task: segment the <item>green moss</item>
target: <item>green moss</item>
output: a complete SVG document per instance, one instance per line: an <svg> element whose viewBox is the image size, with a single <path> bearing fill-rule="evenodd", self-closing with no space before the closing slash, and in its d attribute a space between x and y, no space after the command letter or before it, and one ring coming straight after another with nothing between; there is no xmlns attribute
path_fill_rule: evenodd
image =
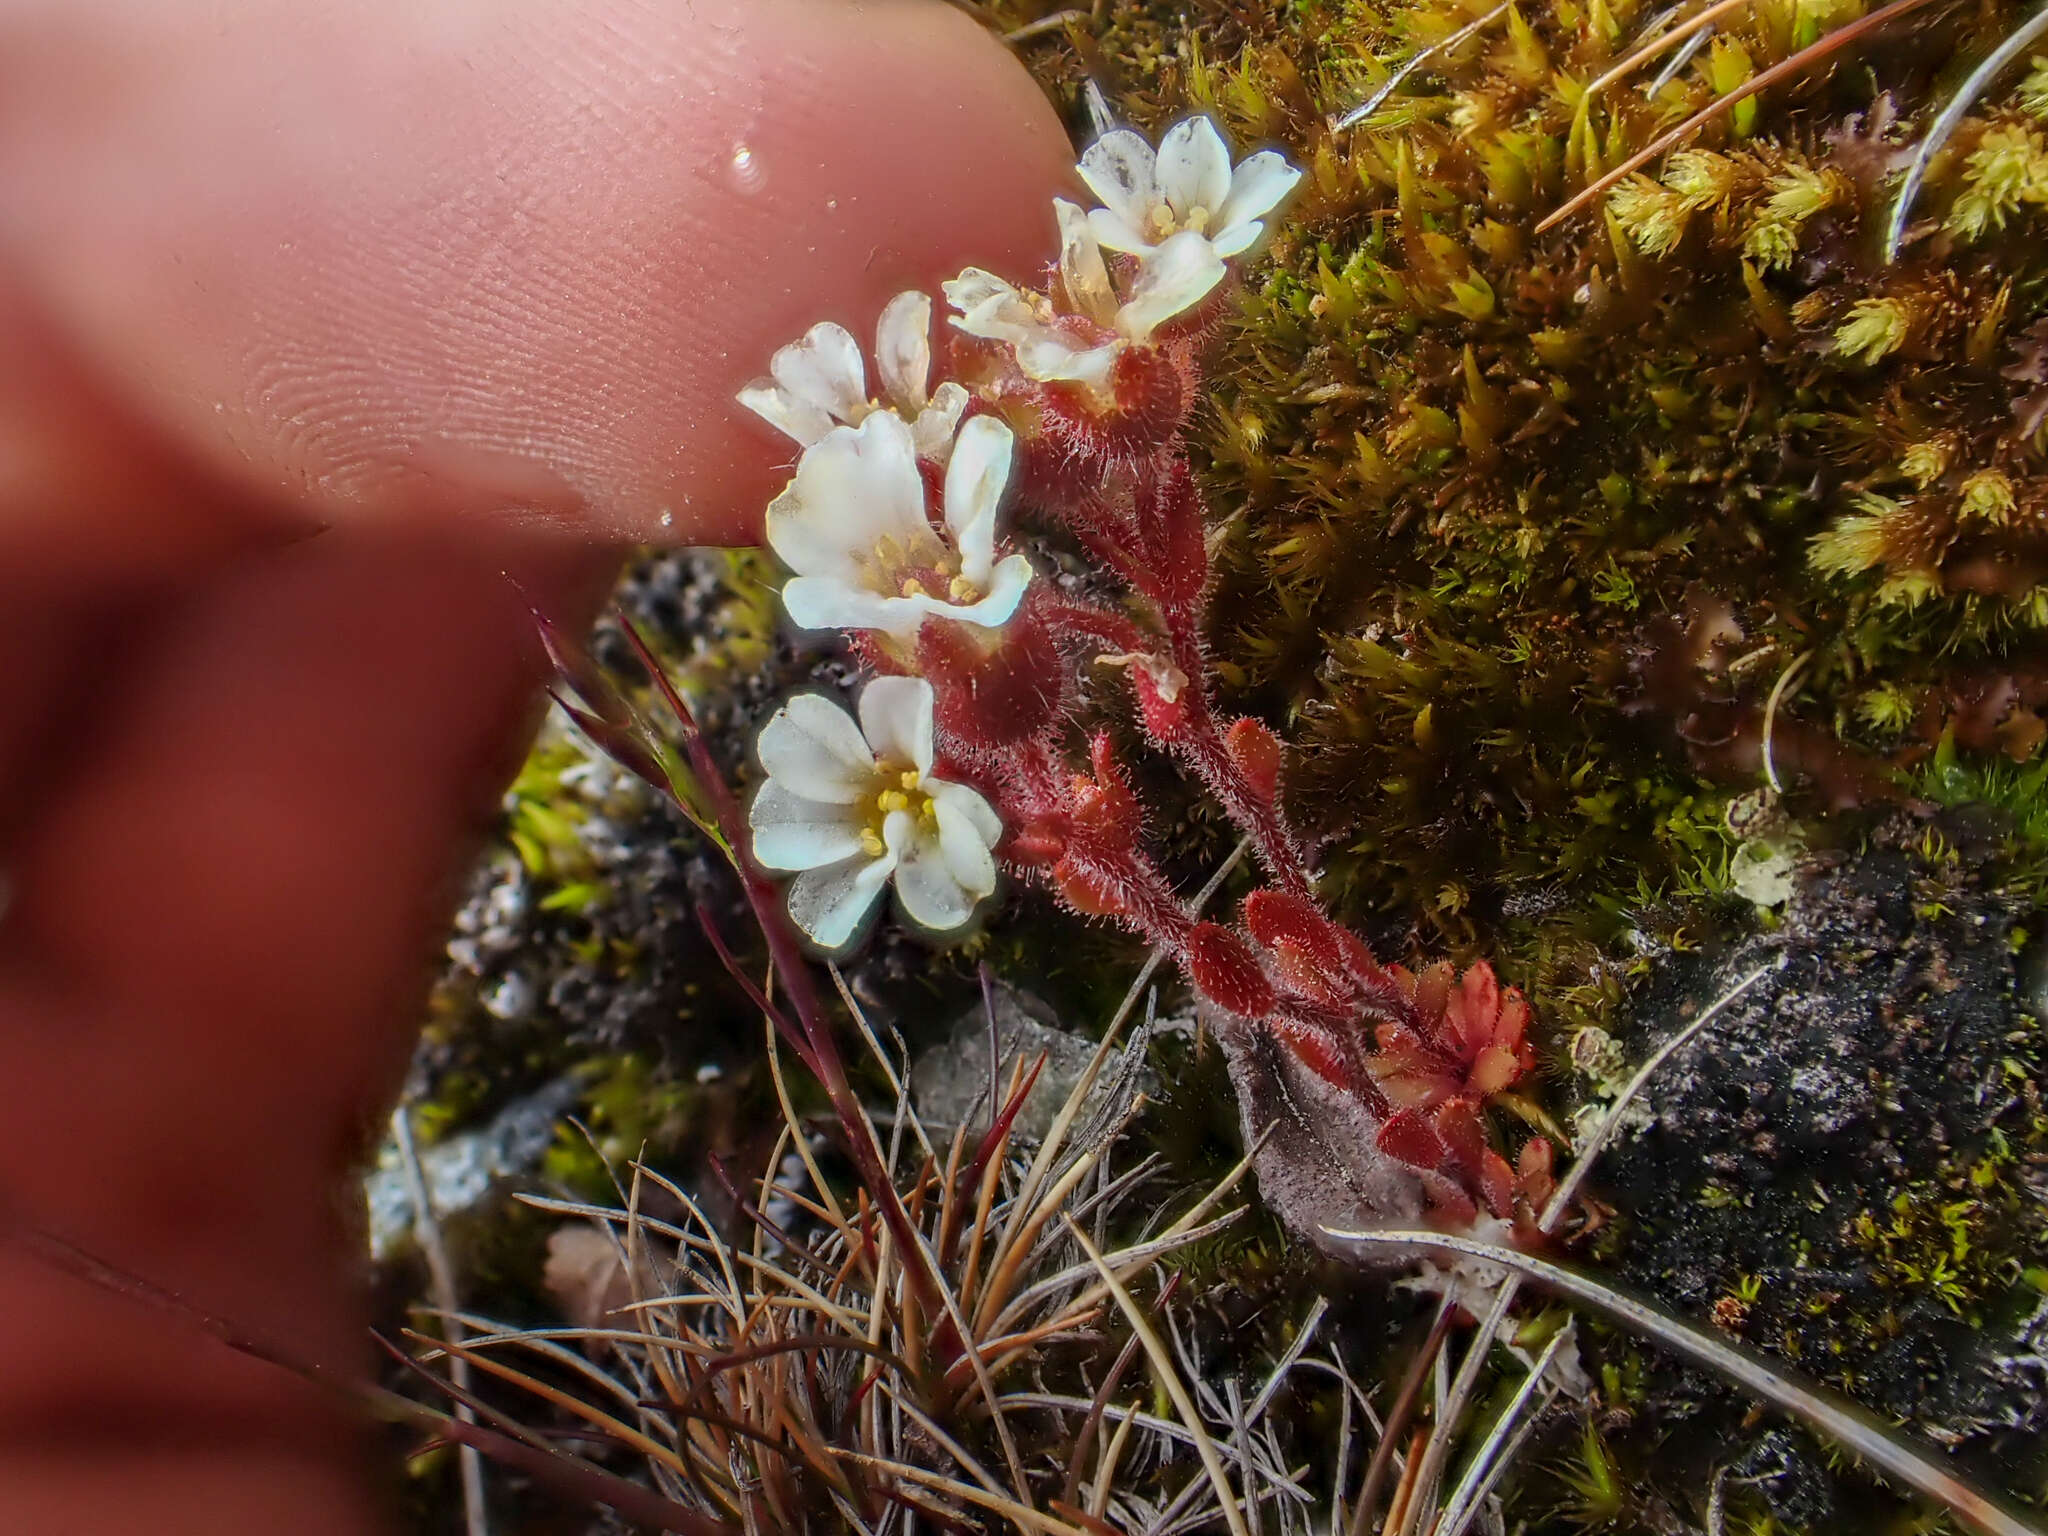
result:
<svg viewBox="0 0 2048 1536"><path fill-rule="evenodd" d="M1778 706L1777 727L1911 769L1930 755L1959 677L2015 658L2047 614L2032 552L2048 531L2042 444L2018 438L2005 368L2048 295L2048 256L2032 207L2035 74L2016 70L1934 163L1922 209L1932 228L1889 270L1876 257L1898 146L1938 103L2007 12L1944 7L1859 42L1853 64L1767 91L1557 229L1534 226L1599 169L1865 7L1761 4L1650 96L1641 88L1658 66L1590 92L1642 33L1650 8L1624 0L1527 4L1425 62L1359 127L1331 126L1414 56L1487 12L1477 0L1378 5L1317 0L1270 8L1201 0L1177 6L1112 2L1028 56L1079 119L1084 75L1139 127L1155 130L1192 107L1214 112L1241 141L1279 140L1310 173L1218 356L1194 447L1226 538L1218 665L1239 699L1293 730L1293 803L1329 837L1327 890L1384 948L1489 952L1517 975L1561 1032L1610 1016L1612 995L1585 988L1592 966L1635 932L1685 944L1707 927L1727 874L1726 797L1761 780L1758 721L1774 681L1805 658ZM1732 740L1707 743L1685 704L1644 686L1645 654L1675 647L1655 621L1721 601L1729 624L1711 661ZM1795 809L1868 797L1884 774L1839 766ZM994 7L1016 25L1043 7Z"/></svg>

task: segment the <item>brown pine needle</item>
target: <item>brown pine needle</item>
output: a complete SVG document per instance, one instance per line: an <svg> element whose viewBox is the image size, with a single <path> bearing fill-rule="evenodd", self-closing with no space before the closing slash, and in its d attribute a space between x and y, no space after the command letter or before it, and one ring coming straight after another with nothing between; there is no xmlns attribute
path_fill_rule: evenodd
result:
<svg viewBox="0 0 2048 1536"><path fill-rule="evenodd" d="M1752 5L1754 0L1717 0L1705 9L1640 46L1589 84L1582 96L1588 100L1616 81L1632 73L1643 64L1729 13Z"/></svg>
<svg viewBox="0 0 2048 1536"><path fill-rule="evenodd" d="M1887 5L1824 36L1712 102L1589 185L1538 223L1534 232L1542 234L1599 198L1618 182L1684 140L1723 111L1833 55L1869 31L1929 4L1932 0L1893 0Z"/></svg>

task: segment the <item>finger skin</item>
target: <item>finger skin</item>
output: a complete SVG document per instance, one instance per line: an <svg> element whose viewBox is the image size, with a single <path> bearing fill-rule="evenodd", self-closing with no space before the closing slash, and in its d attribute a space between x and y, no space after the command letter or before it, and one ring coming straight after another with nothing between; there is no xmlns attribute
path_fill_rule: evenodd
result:
<svg viewBox="0 0 2048 1536"><path fill-rule="evenodd" d="M0 563L20 601L5 632L47 651L21 699L66 695L64 740L12 733L9 754L71 752L53 790L0 848L16 897L0 922L0 1187L7 1208L330 1365L362 1359L347 1176L397 1079L455 879L517 754L540 666L508 568L570 627L588 613L608 559L554 533L750 538L792 450L729 403L774 347L828 315L865 335L889 294L975 262L1028 276L1050 252L1045 200L1067 172L1059 128L1010 59L938 1L445 0L441 3L0 1L0 512ZM0 1246L0 1532L283 1531L359 1536L375 1518L354 1429L305 1386ZM107 573L133 547L149 551L133 604ZM766 179L752 187L725 176L742 141Z"/></svg>
<svg viewBox="0 0 2048 1536"><path fill-rule="evenodd" d="M333 516L397 510L538 508L631 539L751 539L787 454L732 399L776 347L825 317L867 336L886 297L978 263L1031 276L1052 252L1046 195L1070 175L1065 136L1022 70L968 18L940 0L462 0L372 6L360 0L48 0L0 11L0 263L124 406L238 485ZM125 515L93 504L72 509L80 521Z"/></svg>

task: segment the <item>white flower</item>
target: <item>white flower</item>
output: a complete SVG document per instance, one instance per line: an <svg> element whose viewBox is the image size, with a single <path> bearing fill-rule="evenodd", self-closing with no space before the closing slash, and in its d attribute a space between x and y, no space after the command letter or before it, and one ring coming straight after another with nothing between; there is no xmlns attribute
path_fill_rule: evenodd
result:
<svg viewBox="0 0 2048 1536"><path fill-rule="evenodd" d="M857 343L844 328L830 321L814 325L801 340L779 349L770 361L770 378L757 380L737 395L740 402L807 448L822 439L836 425L858 425L877 410L891 409L911 424L918 455L943 462L951 449L955 430L969 397L963 386L950 380L929 391L931 300L921 292L907 291L890 300L878 321L875 355L883 392L880 400L868 396L864 365Z"/></svg>
<svg viewBox="0 0 2048 1536"><path fill-rule="evenodd" d="M1090 222L1104 247L1148 257L1184 233L1205 239L1218 257L1228 258L1246 252L1264 233L1263 220L1291 191L1303 173L1275 151L1261 151L1232 168L1228 149L1211 119L1197 115L1170 128L1155 153L1141 135L1123 128L1102 135L1083 155L1078 172L1106 206L1090 213Z"/></svg>
<svg viewBox="0 0 2048 1536"><path fill-rule="evenodd" d="M869 682L859 698L859 726L842 708L817 694L794 697L768 721L757 742L766 778L749 811L756 859L767 869L798 872L786 896L791 917L815 942L829 950L846 945L893 875L903 912L916 923L939 932L959 927L996 887L993 848L1003 830L997 814L980 794L967 786L933 777L933 690L922 678L882 677Z"/></svg>
<svg viewBox="0 0 2048 1536"><path fill-rule="evenodd" d="M802 453L794 479L767 509L767 541L793 573L782 592L785 609L801 627L874 629L910 643L927 616L988 628L1000 627L1014 615L1032 575L1030 564L1021 553L994 559L996 514L1010 474L1015 438L1007 425L993 416L976 416L963 425L948 458L943 487L944 529L935 527L926 513L925 486L912 427L892 412L876 411L855 427L836 426Z"/></svg>
<svg viewBox="0 0 2048 1536"><path fill-rule="evenodd" d="M1089 322L1085 317L1059 315L1044 295L1020 289L983 269L969 268L943 286L949 302L958 313L950 317L952 324L967 334L1009 344L1022 373L1038 382L1076 382L1106 395L1116 362L1126 343L1125 338Z"/></svg>

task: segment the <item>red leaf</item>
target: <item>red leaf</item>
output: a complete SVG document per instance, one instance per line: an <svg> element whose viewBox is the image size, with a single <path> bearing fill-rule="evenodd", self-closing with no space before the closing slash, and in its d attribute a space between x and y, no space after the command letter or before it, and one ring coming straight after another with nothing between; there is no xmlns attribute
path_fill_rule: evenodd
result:
<svg viewBox="0 0 2048 1536"><path fill-rule="evenodd" d="M1346 961L1341 930L1303 896L1261 889L1247 897L1242 912L1251 936L1270 951L1284 983L1299 995L1334 1007L1351 1002L1355 991Z"/></svg>
<svg viewBox="0 0 2048 1536"><path fill-rule="evenodd" d="M1115 759L1113 744L1107 732L1098 732L1091 740L1089 749L1094 779L1076 778L1074 813L1078 826L1119 847L1130 847L1141 830L1141 811Z"/></svg>
<svg viewBox="0 0 2048 1536"><path fill-rule="evenodd" d="M1187 942L1186 965L1194 984L1215 1003L1231 1012L1247 1018L1261 1018L1272 1012L1278 999L1252 947L1237 934L1212 922L1197 925Z"/></svg>
<svg viewBox="0 0 2048 1536"><path fill-rule="evenodd" d="M1052 870L1052 879L1061 898L1076 911L1087 916L1110 917L1122 916L1130 911L1130 904L1119 884L1101 870L1077 862L1071 853L1062 857Z"/></svg>
<svg viewBox="0 0 2048 1536"><path fill-rule="evenodd" d="M1175 669L1163 680L1152 665L1134 661L1130 668L1131 681L1143 724L1149 736L1161 745L1171 745L1184 739L1189 714L1188 680Z"/></svg>
<svg viewBox="0 0 2048 1536"><path fill-rule="evenodd" d="M1339 1087L1350 1088L1355 1080L1339 1043L1320 1028L1295 1020L1276 1018L1270 1022L1274 1035L1301 1062L1325 1080Z"/></svg>
<svg viewBox="0 0 2048 1536"><path fill-rule="evenodd" d="M1269 804L1276 795L1282 763L1282 747L1274 733L1261 722L1248 718L1240 718L1230 727L1226 737L1226 745L1237 767L1255 793Z"/></svg>
<svg viewBox="0 0 2048 1536"><path fill-rule="evenodd" d="M1450 992L1446 1004L1446 1032L1461 1054L1468 1060L1493 1041L1494 1028L1500 1013L1500 990L1492 967L1482 959L1469 967L1456 988Z"/></svg>
<svg viewBox="0 0 2048 1536"><path fill-rule="evenodd" d="M1418 1169L1435 1170L1441 1167L1448 1154L1448 1149L1436 1130L1420 1112L1411 1109L1399 1111L1380 1126L1375 1137L1378 1147L1395 1159Z"/></svg>
<svg viewBox="0 0 2048 1536"><path fill-rule="evenodd" d="M1442 1044L1440 1032L1455 973L1451 962L1445 961L1431 966L1419 975L1409 979L1408 988L1421 1022L1435 1043Z"/></svg>
<svg viewBox="0 0 2048 1536"><path fill-rule="evenodd" d="M1485 1098L1506 1090L1521 1074L1523 1066L1513 1053L1497 1045L1484 1048L1466 1072L1466 1083L1469 1090Z"/></svg>

